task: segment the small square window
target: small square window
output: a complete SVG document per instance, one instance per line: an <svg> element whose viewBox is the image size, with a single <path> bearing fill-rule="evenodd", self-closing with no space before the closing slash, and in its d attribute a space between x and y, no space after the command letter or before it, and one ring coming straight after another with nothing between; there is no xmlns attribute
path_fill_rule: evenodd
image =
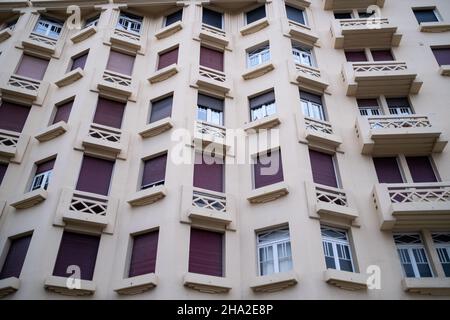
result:
<svg viewBox="0 0 450 320"><path fill-rule="evenodd" d="M304 10L287 5L285 6L286 8L287 18L292 21L296 22L302 25L306 25L305 13Z"/></svg>
<svg viewBox="0 0 450 320"><path fill-rule="evenodd" d="M165 19L165 26L168 26L179 21L182 21L182 19L183 9L179 10L166 16Z"/></svg>
<svg viewBox="0 0 450 320"><path fill-rule="evenodd" d="M253 49L247 51L247 67L250 68L255 67L266 62L270 60L270 48L269 44L265 44L260 46Z"/></svg>
<svg viewBox="0 0 450 320"><path fill-rule="evenodd" d="M265 5L263 5L247 12L246 13L246 23L249 24L266 17L266 12Z"/></svg>
<svg viewBox="0 0 450 320"><path fill-rule="evenodd" d="M436 60L440 66L446 65L450 65L450 47L446 47L444 48L432 48L432 51L436 59Z"/></svg>
<svg viewBox="0 0 450 320"><path fill-rule="evenodd" d="M438 22L439 20L437 15L435 11L435 9L413 9L414 14L416 18L419 23L430 22Z"/></svg>
<svg viewBox="0 0 450 320"><path fill-rule="evenodd" d="M219 29L223 29L223 14L206 8L203 8L202 21L202 23Z"/></svg>

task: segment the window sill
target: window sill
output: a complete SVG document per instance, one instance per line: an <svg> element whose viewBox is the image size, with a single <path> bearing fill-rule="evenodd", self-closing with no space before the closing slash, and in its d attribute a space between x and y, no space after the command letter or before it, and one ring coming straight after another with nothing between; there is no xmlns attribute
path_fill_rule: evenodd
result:
<svg viewBox="0 0 450 320"><path fill-rule="evenodd" d="M316 45L319 39L318 35L312 31L310 27L296 22L294 21L290 20L288 21L289 27L289 35L293 38L297 40L303 41L312 46Z"/></svg>
<svg viewBox="0 0 450 320"><path fill-rule="evenodd" d="M267 186L252 190L250 194L247 198L248 202L255 204L264 203L276 200L281 197L285 196L289 193L287 185L284 181Z"/></svg>
<svg viewBox="0 0 450 320"><path fill-rule="evenodd" d="M450 65L441 65L440 68L440 74L443 76L450 76Z"/></svg>
<svg viewBox="0 0 450 320"><path fill-rule="evenodd" d="M63 134L68 131L68 124L64 121L60 121L46 128L35 136L36 139L40 142L45 142L53 139Z"/></svg>
<svg viewBox="0 0 450 320"><path fill-rule="evenodd" d="M419 26L419 31L421 32L438 33L443 32L450 31L450 23L444 22L421 22Z"/></svg>
<svg viewBox="0 0 450 320"><path fill-rule="evenodd" d="M173 64L169 66L168 66L157 71L151 76L147 80L152 84L163 81L173 76L179 72L177 65L178 64Z"/></svg>
<svg viewBox="0 0 450 320"><path fill-rule="evenodd" d="M273 70L274 70L274 66L272 62L268 62L264 63L255 67L254 67L242 75L242 76L244 80L248 80L260 77Z"/></svg>
<svg viewBox="0 0 450 320"><path fill-rule="evenodd" d="M80 79L84 76L84 71L80 68L79 67L71 71L66 74L60 79L56 81L55 80L55 85L59 87L60 88L71 84Z"/></svg>
<svg viewBox="0 0 450 320"><path fill-rule="evenodd" d="M143 293L157 286L158 279L154 272L149 274L146 274L124 279L121 280L119 284L114 290L116 292L121 295L133 295Z"/></svg>
<svg viewBox="0 0 450 320"><path fill-rule="evenodd" d="M164 132L169 130L173 127L173 123L171 117L167 117L165 118L146 125L139 133L140 134L142 138L148 138L156 136Z"/></svg>
<svg viewBox="0 0 450 320"><path fill-rule="evenodd" d="M324 279L327 283L335 286L342 289L351 291L362 290L367 289L367 276L363 274L332 269L327 269L324 273Z"/></svg>
<svg viewBox="0 0 450 320"><path fill-rule="evenodd" d="M37 205L47 199L48 194L46 190L42 189L36 189L38 190L31 191L19 196L13 200L10 204L13 207L17 209L25 209L30 208Z"/></svg>
<svg viewBox="0 0 450 320"><path fill-rule="evenodd" d="M415 293L424 295L441 296L450 296L450 278L405 278L401 280L404 291L411 293Z"/></svg>
<svg viewBox="0 0 450 320"><path fill-rule="evenodd" d="M78 32L71 36L70 40L74 43L78 43L85 40L86 39L93 35L97 32L97 27L95 26L90 26L85 28L84 28Z"/></svg>
<svg viewBox="0 0 450 320"><path fill-rule="evenodd" d="M139 191L132 196L126 201L132 206L142 206L151 204L158 201L162 199L166 196L167 192L167 188L163 185L159 185L161 186L157 186L142 190Z"/></svg>
<svg viewBox="0 0 450 320"><path fill-rule="evenodd" d="M233 219L231 214L229 212L225 212L213 211L215 210L193 207L188 210L188 216L190 220L196 220L207 223L209 222L213 225L217 224L226 226L232 223Z"/></svg>
<svg viewBox="0 0 450 320"><path fill-rule="evenodd" d="M263 29L269 25L269 22L266 16L265 18L258 20L241 28L240 31L241 35L244 36L257 32Z"/></svg>
<svg viewBox="0 0 450 320"><path fill-rule="evenodd" d="M257 277L251 281L250 288L255 292L265 293L269 293L279 291L295 285L298 283L298 277L294 272L290 271L291 272L285 272Z"/></svg>
<svg viewBox="0 0 450 320"><path fill-rule="evenodd" d="M91 295L96 291L96 286L93 281L85 280L80 280L80 288L71 289L67 287L67 282L68 278L56 276L50 276L45 279L44 286L48 290L60 294L70 296L86 296Z"/></svg>
<svg viewBox="0 0 450 320"><path fill-rule="evenodd" d="M253 130L258 131L263 129L267 130L273 128L277 126L281 123L277 114L273 114L275 115L268 116L254 121L252 121L244 125L244 131L249 131Z"/></svg>
<svg viewBox="0 0 450 320"><path fill-rule="evenodd" d="M19 279L15 277L9 277L4 279L0 280L0 298L2 298L15 292L20 289L20 279Z"/></svg>
<svg viewBox="0 0 450 320"><path fill-rule="evenodd" d="M4 200L0 201L0 219L1 217L2 216L4 211L6 207L6 202L7 201Z"/></svg>
<svg viewBox="0 0 450 320"><path fill-rule="evenodd" d="M213 294L226 293L231 290L231 286L227 278L223 277L219 277L200 274L192 273L187 272L184 276L183 281L184 286L204 293L209 293Z"/></svg>
<svg viewBox="0 0 450 320"><path fill-rule="evenodd" d="M160 40L164 38L166 38L172 35L181 30L183 29L181 20L176 22L159 30L155 35L156 38Z"/></svg>
<svg viewBox="0 0 450 320"><path fill-rule="evenodd" d="M0 32L0 43L1 43L6 40L12 36L12 31L8 28L5 29L1 31Z"/></svg>

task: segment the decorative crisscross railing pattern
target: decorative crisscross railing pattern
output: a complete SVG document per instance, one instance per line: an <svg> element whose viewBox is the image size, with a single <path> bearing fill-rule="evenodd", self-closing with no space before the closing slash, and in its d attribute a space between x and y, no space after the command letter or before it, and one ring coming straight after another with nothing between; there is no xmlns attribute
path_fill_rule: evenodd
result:
<svg viewBox="0 0 450 320"><path fill-rule="evenodd" d="M206 77L206 78L214 80L221 82L225 82L226 80L226 76L223 72L209 68L202 66L199 67L199 72L200 76Z"/></svg>
<svg viewBox="0 0 450 320"><path fill-rule="evenodd" d="M37 91L38 90L41 83L40 81L31 79L21 76L16 75L12 75L8 81L8 85L10 85L16 87L33 91Z"/></svg>
<svg viewBox="0 0 450 320"><path fill-rule="evenodd" d="M226 35L225 31L208 25L206 24L202 24L201 30L206 31L212 33L217 36L225 38L226 36Z"/></svg>
<svg viewBox="0 0 450 320"><path fill-rule="evenodd" d="M221 212L226 212L226 197L224 196L220 196L194 190L193 192L192 205L194 207L202 208Z"/></svg>
<svg viewBox="0 0 450 320"><path fill-rule="evenodd" d="M407 66L406 63L402 62L395 62L389 63L383 62L375 63L377 62L370 63L364 62L366 63L353 63L353 70L356 72L366 72L364 71L373 72L382 71L387 72L400 71L407 70Z"/></svg>
<svg viewBox="0 0 450 320"><path fill-rule="evenodd" d="M115 29L114 32L115 35L126 38L133 41L140 41L140 35L138 34L133 33L125 31L126 30Z"/></svg>
<svg viewBox="0 0 450 320"><path fill-rule="evenodd" d="M9 132L7 133L2 130L0 133L0 146L9 147L17 147L18 142L20 137L20 134L16 134L12 132Z"/></svg>
<svg viewBox="0 0 450 320"><path fill-rule="evenodd" d="M38 34L34 33L30 33L30 34L29 38L34 41L48 45L53 46L55 46L58 40L51 38Z"/></svg>
<svg viewBox="0 0 450 320"><path fill-rule="evenodd" d="M201 121L197 121L196 124L196 132L202 135L210 135L215 138L225 139L226 135L226 131L225 128L208 123L203 122Z"/></svg>
<svg viewBox="0 0 450 320"><path fill-rule="evenodd" d="M331 124L325 121L322 121L320 120L307 117L305 117L305 123L306 129L311 129L317 131L324 132L322 133L332 134L333 132Z"/></svg>
<svg viewBox="0 0 450 320"><path fill-rule="evenodd" d="M396 116L395 117L391 116L372 117L368 118L369 125L371 129L388 129L395 128L393 129L400 128L422 128L431 127L431 124L427 116L415 116Z"/></svg>
<svg viewBox="0 0 450 320"><path fill-rule="evenodd" d="M296 70L301 73L305 73L304 74L319 78L321 77L321 71L312 67L300 64L296 64Z"/></svg>
<svg viewBox="0 0 450 320"><path fill-rule="evenodd" d="M107 200L100 196L97 198L86 196L75 192L72 197L70 203L69 209L72 211L80 212L93 215L100 216L106 216L108 203Z"/></svg>
<svg viewBox="0 0 450 320"><path fill-rule="evenodd" d="M131 86L132 81L131 77L106 70L105 71L103 74L103 80L116 84L128 87Z"/></svg>
<svg viewBox="0 0 450 320"><path fill-rule="evenodd" d="M401 203L422 202L426 202L430 203L435 202L445 202L450 203L450 184L427 184L421 183L419 184L406 184L403 186L388 186L389 197L392 203Z"/></svg>
<svg viewBox="0 0 450 320"><path fill-rule="evenodd" d="M347 199L346 194L343 190L331 187L320 185L316 185L316 197L317 201L344 206L348 206L348 202Z"/></svg>
<svg viewBox="0 0 450 320"><path fill-rule="evenodd" d="M341 27L365 26L369 28L373 28L374 25L385 25L389 24L389 20L386 18L367 18L363 19L344 19L339 21Z"/></svg>
<svg viewBox="0 0 450 320"><path fill-rule="evenodd" d="M103 126L96 124L91 124L88 135L93 138L99 139L104 141L113 142L120 142L121 136L121 132L122 131L111 128Z"/></svg>

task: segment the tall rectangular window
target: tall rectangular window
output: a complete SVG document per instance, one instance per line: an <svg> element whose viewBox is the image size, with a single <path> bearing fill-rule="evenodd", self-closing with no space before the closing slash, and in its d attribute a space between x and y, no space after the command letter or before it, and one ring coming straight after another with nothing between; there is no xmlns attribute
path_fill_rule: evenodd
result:
<svg viewBox="0 0 450 320"><path fill-rule="evenodd" d="M197 112L197 120L198 120L218 125L223 125L224 121L224 111L223 113L224 105L224 100L198 93Z"/></svg>
<svg viewBox="0 0 450 320"><path fill-rule="evenodd" d="M403 183L403 179L398 162L396 157L381 157L377 158L373 158L373 160L379 183Z"/></svg>
<svg viewBox="0 0 450 320"><path fill-rule="evenodd" d="M189 251L189 266L188 271L194 273L222 277L224 276L223 266L224 262L224 235L221 233L198 229L191 228Z"/></svg>
<svg viewBox="0 0 450 320"><path fill-rule="evenodd" d="M397 249L398 254L403 268L404 273L406 277L418 278L427 277L433 277L432 271L429 265L427 254L420 235L415 233L409 234L394 234L394 239Z"/></svg>
<svg viewBox="0 0 450 320"><path fill-rule="evenodd" d="M0 280L5 279L10 277L14 277L19 278L27 253L32 236L32 234L23 236L9 239L10 245L5 259L2 267L0 271Z"/></svg>
<svg viewBox="0 0 450 320"><path fill-rule="evenodd" d="M135 56L130 55L122 53L117 51L111 50L109 56L107 64L106 69L107 70L130 76L132 75L133 68L135 59Z"/></svg>
<svg viewBox="0 0 450 320"><path fill-rule="evenodd" d="M7 170L8 166L8 165L9 164L5 163L0 162L0 187L1 185Z"/></svg>
<svg viewBox="0 0 450 320"><path fill-rule="evenodd" d="M208 9L207 8L203 8L202 19L202 23L219 29L223 29L223 14L219 12Z"/></svg>
<svg viewBox="0 0 450 320"><path fill-rule="evenodd" d="M55 39L58 39L63 27L63 22L55 19L43 16L41 16L38 21L36 25L35 24L34 32L41 35Z"/></svg>
<svg viewBox="0 0 450 320"><path fill-rule="evenodd" d="M165 180L165 176L167 157L167 153L160 155L144 160L143 176L142 177L141 189L145 189L164 184Z"/></svg>
<svg viewBox="0 0 450 320"><path fill-rule="evenodd" d="M224 192L224 162L223 158L214 157L205 153L196 153L195 156L194 173L193 182L193 186L199 188L219 192Z"/></svg>
<svg viewBox="0 0 450 320"><path fill-rule="evenodd" d="M339 229L327 227L328 226L321 226L322 242L326 265L326 267L330 269L334 269L344 271L353 272L354 270L352 255L349 239L347 231Z"/></svg>
<svg viewBox="0 0 450 320"><path fill-rule="evenodd" d="M266 17L266 12L265 5L263 5L251 10L246 12L245 15L246 19L246 23L249 24Z"/></svg>
<svg viewBox="0 0 450 320"><path fill-rule="evenodd" d="M303 65L311 66L312 67L314 66L314 62L312 52L312 50L301 45L295 44L293 44L292 54L293 54L294 59L295 63Z"/></svg>
<svg viewBox="0 0 450 320"><path fill-rule="evenodd" d="M172 111L173 99L173 95L171 95L166 97L152 101L151 104L151 109L149 123L153 123L154 122L171 116Z"/></svg>
<svg viewBox="0 0 450 320"><path fill-rule="evenodd" d="M93 121L94 123L120 129L121 127L123 115L125 107L125 103L120 102L107 99L100 97L99 96Z"/></svg>
<svg viewBox="0 0 450 320"><path fill-rule="evenodd" d="M44 59L33 56L27 54L23 54L22 58L19 64L15 73L17 75L22 76L36 80L41 80L43 79L48 66L49 60Z"/></svg>
<svg viewBox="0 0 450 320"><path fill-rule="evenodd" d="M248 50L247 53L247 67L250 68L255 67L268 61L271 59L270 53L270 49L269 44L265 44L254 49Z"/></svg>
<svg viewBox="0 0 450 320"><path fill-rule="evenodd" d="M111 161L84 155L80 171L76 188L77 190L87 192L103 195L108 195L113 170L114 166L114 161Z"/></svg>
<svg viewBox="0 0 450 320"><path fill-rule="evenodd" d="M119 18L116 28L124 30L132 33L139 34L140 34L142 27L142 17L134 15L127 13L121 12Z"/></svg>
<svg viewBox="0 0 450 320"><path fill-rule="evenodd" d="M311 167L312 168L313 180L315 183L337 188L338 186L334 162L332 155L316 151L310 149L309 151Z"/></svg>
<svg viewBox="0 0 450 320"><path fill-rule="evenodd" d="M292 21L296 22L302 25L306 25L305 13L304 10L288 5L284 6L286 7L287 18Z"/></svg>
<svg viewBox="0 0 450 320"><path fill-rule="evenodd" d="M303 113L306 117L312 118L324 121L325 119L325 114L322 102L322 97L318 95L312 94L308 92L300 90L300 100Z"/></svg>
<svg viewBox="0 0 450 320"><path fill-rule="evenodd" d="M386 98L387 104L389 109L389 113L392 115L409 115L414 113L411 107L407 98Z"/></svg>
<svg viewBox="0 0 450 320"><path fill-rule="evenodd" d="M360 113L360 115L365 116L377 116L382 114L382 111L379 106L378 101L377 99L357 99L357 102Z"/></svg>
<svg viewBox="0 0 450 320"><path fill-rule="evenodd" d="M450 48L432 48L432 51L437 61L440 66L445 65L450 65Z"/></svg>
<svg viewBox="0 0 450 320"><path fill-rule="evenodd" d="M435 11L435 9L413 9L413 12L419 24L423 22L438 22L439 20L437 15Z"/></svg>
<svg viewBox="0 0 450 320"><path fill-rule="evenodd" d="M443 268L446 277L450 277L450 233L433 233L432 236L433 241L439 258L439 260Z"/></svg>
<svg viewBox="0 0 450 320"><path fill-rule="evenodd" d="M207 47L201 46L200 51L200 65L203 66L220 71L224 71L224 55L223 51L222 51L211 49Z"/></svg>
<svg viewBox="0 0 450 320"><path fill-rule="evenodd" d="M256 96L249 99L251 121L254 121L272 115L276 113L275 97L273 89L270 91Z"/></svg>
<svg viewBox="0 0 450 320"><path fill-rule="evenodd" d="M53 272L53 276L68 277L73 274L68 267L74 265L79 267L81 272L80 276L81 280L92 280L94 272L97 256L100 241L100 237L98 236L76 233L64 231L62 237Z"/></svg>
<svg viewBox="0 0 450 320"><path fill-rule="evenodd" d="M268 275L276 273L286 272L292 270L293 265L289 229L288 227L285 227L277 229L271 230L258 233L257 238L258 261L259 269L259 276Z"/></svg>
<svg viewBox="0 0 450 320"><path fill-rule="evenodd" d="M179 49L177 46L176 48L166 51L162 53L159 53L158 66L158 70L164 68L173 64L177 64L178 58L178 53Z"/></svg>
<svg viewBox="0 0 450 320"><path fill-rule="evenodd" d="M258 154L253 165L254 189L260 188L266 186L280 182L284 181L281 152L280 150L270 150L265 154Z"/></svg>
<svg viewBox="0 0 450 320"><path fill-rule="evenodd" d="M128 276L133 277L145 274L154 273L156 264L159 230L153 231L133 236L133 244L130 261Z"/></svg>
<svg viewBox="0 0 450 320"><path fill-rule="evenodd" d="M47 189L53 169L55 161L55 159L51 159L44 162L42 162L38 164L36 164L36 169L33 180L31 186L30 191L36 190L41 188L46 189Z"/></svg>
<svg viewBox="0 0 450 320"><path fill-rule="evenodd" d="M170 14L165 17L165 26L168 26L179 21L183 21L182 20L183 9L180 9Z"/></svg>
<svg viewBox="0 0 450 320"><path fill-rule="evenodd" d="M349 62L365 62L367 61L367 57L365 51L361 50L362 51L345 51L346 60Z"/></svg>
<svg viewBox="0 0 450 320"><path fill-rule="evenodd" d="M371 53L374 61L393 61L395 60L392 54L391 50L371 50Z"/></svg>
<svg viewBox="0 0 450 320"><path fill-rule="evenodd" d="M437 178L429 157L427 156L408 156L406 158L407 164L413 180L413 182L417 183L426 182L437 182Z"/></svg>
<svg viewBox="0 0 450 320"><path fill-rule="evenodd" d="M71 71L76 69L77 68L84 69L85 65L88 55L88 51L71 58L72 64L70 70Z"/></svg>
<svg viewBox="0 0 450 320"><path fill-rule="evenodd" d="M70 101L57 105L56 106L56 111L53 118L52 124L54 124L58 122L63 121L67 123L70 115L74 100L70 100Z"/></svg>
<svg viewBox="0 0 450 320"><path fill-rule="evenodd" d="M11 102L2 101L0 107L0 129L17 132L19 133L22 132L30 111L30 107L16 104Z"/></svg>

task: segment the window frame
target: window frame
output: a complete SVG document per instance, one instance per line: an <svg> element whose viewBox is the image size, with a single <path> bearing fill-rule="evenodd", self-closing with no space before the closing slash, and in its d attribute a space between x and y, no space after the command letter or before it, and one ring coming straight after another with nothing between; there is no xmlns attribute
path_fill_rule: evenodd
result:
<svg viewBox="0 0 450 320"><path fill-rule="evenodd" d="M248 26L249 25L256 22L261 20L265 18L267 18L267 7L264 2L262 5L260 4L257 5L252 7L252 8L243 12L244 18L244 25ZM264 7L265 15L264 17L249 23L248 20L248 13L261 7Z"/></svg>
<svg viewBox="0 0 450 320"><path fill-rule="evenodd" d="M332 227L325 225L321 225L321 235L322 247L326 265L326 257L333 258L335 266L335 270L347 272L357 272L355 266L355 262L353 256L353 247L351 242L350 233L348 230L339 228ZM340 259L338 250L336 245L346 246L348 247L349 259L345 259L350 261L352 270L353 271L343 270L342 271L339 259ZM322 230L324 228L329 229L337 232L341 232L345 233L347 240L342 240L323 235ZM333 256L327 256L325 248L325 243L330 243L332 246L332 250ZM329 268L326 266L327 270Z"/></svg>
<svg viewBox="0 0 450 320"><path fill-rule="evenodd" d="M255 68L271 60L270 44L268 42L263 44L262 44L246 50L246 56L247 64L246 65L247 69L251 68ZM252 64L252 60L255 56L256 57L258 62L257 64Z"/></svg>
<svg viewBox="0 0 450 320"><path fill-rule="evenodd" d="M436 251L437 257L438 255L439 262L444 270L445 277L450 277L450 274L445 274L445 270L443 265L444 263L450 265L450 241L443 243L438 243L434 240L434 236L443 234L450 235L450 233L444 232L433 232L432 234L433 244ZM443 254L439 253L439 249L444 250L446 253L449 260L445 262L443 260Z"/></svg>
<svg viewBox="0 0 450 320"><path fill-rule="evenodd" d="M285 10L287 20L299 25L309 27L308 14L307 16L306 8L296 6L290 3L286 3L285 1L284 11ZM294 9L301 11L303 17L304 23L299 22L288 18L287 9L288 6Z"/></svg>
<svg viewBox="0 0 450 320"><path fill-rule="evenodd" d="M428 254L427 249L424 243L422 235L419 233L394 233L394 241L395 245L402 271L404 278L432 278L436 276L433 270L431 261ZM431 277L422 277L418 268L417 262L413 252L414 248L415 249L423 250L426 259L427 265L430 271ZM419 235L420 243L403 244L399 244L395 243L395 235ZM401 254L400 255L400 250L406 250L409 258L412 269L413 269L414 277L408 277L405 270L404 265Z"/></svg>
<svg viewBox="0 0 450 320"><path fill-rule="evenodd" d="M139 35L141 34L143 25L143 17L141 17L140 21L130 16L134 16L138 17L140 16L129 13L121 11L118 18L115 28L121 30L134 34ZM132 27L133 23L139 26L139 30L138 31L134 31ZM121 19L125 20L126 22L126 27L120 23Z"/></svg>
<svg viewBox="0 0 450 320"><path fill-rule="evenodd" d="M166 180L167 169L168 155L168 151L166 150L161 152L141 159L141 164L142 168L140 174L140 182L138 187L138 191L150 189L154 187L160 186L164 186L167 179ZM164 179L162 180L157 181L153 183L145 185L143 185L144 175L146 162L162 156L166 156L166 162L164 170Z"/></svg>
<svg viewBox="0 0 450 320"><path fill-rule="evenodd" d="M183 8L180 9L178 8L176 9L165 15L164 14L162 27L164 28L169 26L177 22L179 22L183 21L183 16L184 12ZM181 12L181 19L177 21L170 24L167 24L167 17L175 13L179 12L180 10Z"/></svg>
<svg viewBox="0 0 450 320"><path fill-rule="evenodd" d="M312 102L301 97L300 98L300 104L302 113L304 116L305 117L321 121L327 121L327 118L325 110L323 103L319 105L319 104ZM311 108L314 106L318 106L320 107L319 110L321 114L322 118L318 118L313 115L310 114ZM308 110L308 114L305 113L305 103Z"/></svg>
<svg viewBox="0 0 450 320"><path fill-rule="evenodd" d="M290 264L291 269L287 271L289 271L293 269L292 246L290 235L290 231L289 226L285 226L276 228L265 230L257 232L256 237L257 264L258 276L264 276L269 275L286 272L286 271L280 271L280 261L278 253L278 245L283 244L289 244L290 250ZM261 266L264 262L261 261L262 257L260 253L262 249L272 247L272 259L273 272L271 273L262 274L262 270ZM286 237L275 240L269 241L263 244L260 243L260 236L266 234L277 231L283 231L287 230L288 235ZM269 259L265 261L270 261Z"/></svg>
<svg viewBox="0 0 450 320"><path fill-rule="evenodd" d="M313 48L309 48L295 43L292 43L292 55L295 63L298 64L314 68L317 68L317 64L314 55ZM309 61L309 63L304 63L304 59L303 55L305 55ZM297 55L295 54L298 53Z"/></svg>
<svg viewBox="0 0 450 320"><path fill-rule="evenodd" d="M442 17L438 11L436 6L432 7L412 7L413 14L416 20L419 25L423 23L434 23L443 22ZM419 22L419 21L416 15L416 11L432 11L437 21L429 22Z"/></svg>
<svg viewBox="0 0 450 320"><path fill-rule="evenodd" d="M55 20L57 19L53 19L50 17L44 16L40 16L33 29L33 33L56 40L58 40L62 32L64 25L65 24L60 21ZM47 24L49 25L43 28L47 31L43 33L37 30L40 24ZM55 31L51 31L53 27L57 29L58 30L59 28L59 32ZM56 34L56 36L52 35L52 33Z"/></svg>
<svg viewBox="0 0 450 320"><path fill-rule="evenodd" d="M224 12L223 12L213 9L206 7L202 7L202 10L201 15L202 13L201 21L202 25L205 25L209 27L210 28L216 29L218 30L225 31L225 16ZM205 9L221 14L221 28L219 28L203 22L203 16L204 12L203 10Z"/></svg>

